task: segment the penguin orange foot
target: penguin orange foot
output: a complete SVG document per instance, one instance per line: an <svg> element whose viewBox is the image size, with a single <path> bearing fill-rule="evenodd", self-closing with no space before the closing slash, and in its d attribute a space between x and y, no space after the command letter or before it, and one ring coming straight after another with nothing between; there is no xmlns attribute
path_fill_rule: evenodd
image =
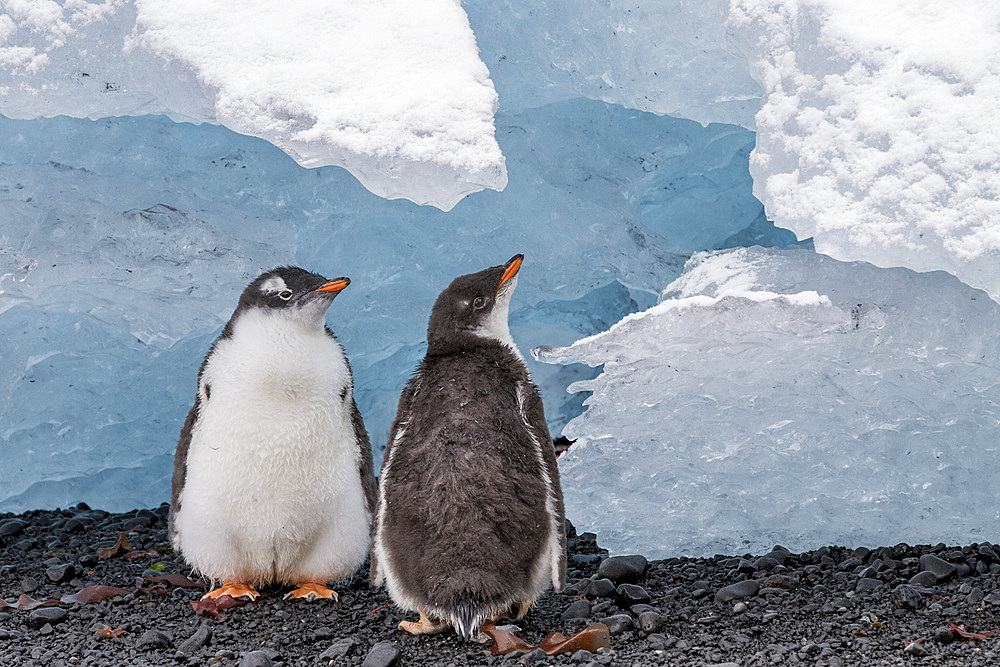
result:
<svg viewBox="0 0 1000 667"><path fill-rule="evenodd" d="M205 594L201 599L216 599L225 595L229 595L234 598L249 597L252 601L257 599L261 596L255 589L253 584L240 582L224 581L222 586Z"/></svg>
<svg viewBox="0 0 1000 667"><path fill-rule="evenodd" d="M415 635L426 634L439 634L448 631L451 626L447 622L431 620L424 612L420 612L420 618L418 622L407 621L403 621L399 623L398 627L403 630Z"/></svg>
<svg viewBox="0 0 1000 667"><path fill-rule="evenodd" d="M329 588L323 583L309 582L301 584L295 589L285 594L284 599L303 598L308 601L312 601L318 598L325 599L329 599L335 602L339 600L338 594Z"/></svg>

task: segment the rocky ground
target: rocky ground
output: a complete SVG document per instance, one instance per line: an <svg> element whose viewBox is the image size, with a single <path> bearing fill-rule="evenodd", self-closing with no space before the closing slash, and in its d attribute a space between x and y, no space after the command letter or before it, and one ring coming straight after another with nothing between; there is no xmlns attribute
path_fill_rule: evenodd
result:
<svg viewBox="0 0 1000 667"><path fill-rule="evenodd" d="M555 630L568 635L598 620L609 626L611 649L547 657L538 651L494 657L481 645L460 643L454 636L414 637L395 629L400 617L383 590L371 590L363 573L337 585L340 603L283 601L280 590L265 590L263 601L217 612L220 618L197 614L189 603L200 598L202 589L186 587L190 572L166 541L166 507L115 515L81 506L71 509L0 516L0 665L341 665L469 665L568 664L591 665L996 665L1000 654L1000 616L1000 546L896 546L851 549L828 547L794 555L779 547L764 556L680 558L648 562L640 556L608 559L590 533L569 538L571 587L564 594L546 594L513 631L533 645ZM90 589L95 585L115 586L123 590Z"/></svg>

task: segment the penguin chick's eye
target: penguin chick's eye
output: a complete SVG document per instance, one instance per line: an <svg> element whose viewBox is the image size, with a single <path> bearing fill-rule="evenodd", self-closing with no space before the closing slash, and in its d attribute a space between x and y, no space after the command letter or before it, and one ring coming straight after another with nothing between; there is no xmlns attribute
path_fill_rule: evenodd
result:
<svg viewBox="0 0 1000 667"><path fill-rule="evenodd" d="M482 297L477 297L473 302L473 307L475 310L479 310L485 307L486 303L486 299Z"/></svg>
<svg viewBox="0 0 1000 667"><path fill-rule="evenodd" d="M292 291L286 289L278 293L278 296L283 300L288 301L292 296Z"/></svg>

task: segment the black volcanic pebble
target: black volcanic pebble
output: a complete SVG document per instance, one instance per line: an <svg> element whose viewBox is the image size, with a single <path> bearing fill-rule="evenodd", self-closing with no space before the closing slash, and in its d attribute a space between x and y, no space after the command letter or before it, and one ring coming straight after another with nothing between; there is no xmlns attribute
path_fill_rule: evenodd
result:
<svg viewBox="0 0 1000 667"><path fill-rule="evenodd" d="M14 519L0 524L0 537L13 537L22 533L24 529L25 525L22 521Z"/></svg>
<svg viewBox="0 0 1000 667"><path fill-rule="evenodd" d="M643 587L633 584L622 584L617 587L615 598L617 604L621 607L628 608L636 604L641 604L649 602L651 598L649 594Z"/></svg>
<svg viewBox="0 0 1000 667"><path fill-rule="evenodd" d="M581 599L573 602L561 615L562 620L584 618L588 618L591 613L591 603L585 599Z"/></svg>
<svg viewBox="0 0 1000 667"><path fill-rule="evenodd" d="M892 597L893 602L900 607L912 609L918 609L921 605L921 596L914 586L907 584L901 584L893 590Z"/></svg>
<svg viewBox="0 0 1000 667"><path fill-rule="evenodd" d="M354 638L344 638L336 641L324 651L320 654L319 659L322 662L327 662L338 661L348 655L357 642Z"/></svg>
<svg viewBox="0 0 1000 667"><path fill-rule="evenodd" d="M173 643L169 636L163 631L155 629L151 629L144 632L137 642L137 647L144 649L167 649L173 647Z"/></svg>
<svg viewBox="0 0 1000 667"><path fill-rule="evenodd" d="M635 625L633 619L628 614L620 614L605 618L602 622L608 627L610 635L615 636L634 629Z"/></svg>
<svg viewBox="0 0 1000 667"><path fill-rule="evenodd" d="M579 582L575 585L567 589L567 593L574 595L579 595L591 598L609 598L614 597L616 590L615 584L608 579L596 579L598 580L585 579Z"/></svg>
<svg viewBox="0 0 1000 667"><path fill-rule="evenodd" d="M393 642L386 641L377 643L373 646L365 658L362 667L390 667L396 664L399 659L401 653L399 647Z"/></svg>
<svg viewBox="0 0 1000 667"><path fill-rule="evenodd" d="M54 625L64 622L69 616L67 611L58 607L43 607L33 610L28 617L27 624L33 628L38 629L47 624Z"/></svg>
<svg viewBox="0 0 1000 667"><path fill-rule="evenodd" d="M598 569L598 576L606 578L617 584L638 582L645 573L648 567L648 560L643 555L612 556L602 561Z"/></svg>
<svg viewBox="0 0 1000 667"><path fill-rule="evenodd" d="M211 641L213 632L211 627L207 623L201 625L196 631L177 648L178 652L185 655L190 656L197 652Z"/></svg>
<svg viewBox="0 0 1000 667"><path fill-rule="evenodd" d="M655 611L644 611L638 616L639 625L645 633L651 633L659 632L663 628L666 623L666 619L660 614Z"/></svg>
<svg viewBox="0 0 1000 667"><path fill-rule="evenodd" d="M916 574L909 579L909 584L916 586L927 587L936 585L938 581L937 576L931 571L924 571Z"/></svg>

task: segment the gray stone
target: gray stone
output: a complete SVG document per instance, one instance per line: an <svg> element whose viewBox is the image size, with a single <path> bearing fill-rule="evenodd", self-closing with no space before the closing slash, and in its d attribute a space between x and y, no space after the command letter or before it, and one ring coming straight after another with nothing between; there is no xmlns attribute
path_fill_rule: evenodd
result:
<svg viewBox="0 0 1000 667"><path fill-rule="evenodd" d="M19 520L14 519L0 524L0 537L12 537L20 534L24 531L25 524Z"/></svg>
<svg viewBox="0 0 1000 667"><path fill-rule="evenodd" d="M22 593L30 594L31 593L38 589L40 585L39 582L32 577L26 575L22 580L19 589Z"/></svg>
<svg viewBox="0 0 1000 667"><path fill-rule="evenodd" d="M573 602L567 609L562 612L561 616L562 620L588 618L591 614L591 602L585 599L581 599Z"/></svg>
<svg viewBox="0 0 1000 667"><path fill-rule="evenodd" d="M390 667L398 662L400 655L400 650L398 646L392 642L384 641L375 644L368 653L363 662L361 667Z"/></svg>
<svg viewBox="0 0 1000 667"><path fill-rule="evenodd" d="M158 648L168 649L173 647L173 643L171 639L165 632L154 629L150 629L143 634L138 641L137 646L141 648L153 649Z"/></svg>
<svg viewBox="0 0 1000 667"><path fill-rule="evenodd" d="M912 585L906 584L901 584L893 590L892 599L893 603L898 607L913 609L918 609L921 605L922 599L920 593Z"/></svg>
<svg viewBox="0 0 1000 667"><path fill-rule="evenodd" d="M70 518L66 523L63 528L67 533L73 533L73 534L82 532L85 528L84 524L79 520L75 518Z"/></svg>
<svg viewBox="0 0 1000 667"><path fill-rule="evenodd" d="M590 661L593 656L592 652L582 649L575 651L570 658L570 661L574 663L585 663Z"/></svg>
<svg viewBox="0 0 1000 667"><path fill-rule="evenodd" d="M187 656L191 656L209 643L212 637L212 628L206 623L201 626L187 639L177 648L178 652Z"/></svg>
<svg viewBox="0 0 1000 667"><path fill-rule="evenodd" d="M936 585L938 580L936 575L931 570L918 573L909 579L909 583L915 586L928 587Z"/></svg>
<svg viewBox="0 0 1000 667"><path fill-rule="evenodd" d="M776 574L768 577L764 583L765 587L778 588L788 590L794 590L796 587L796 583L794 578L788 575Z"/></svg>
<svg viewBox="0 0 1000 667"><path fill-rule="evenodd" d="M630 555L628 556L616 556L608 558L602 561L598 569L598 576L612 580L615 584L634 583L640 580L648 568L648 560L643 555Z"/></svg>
<svg viewBox="0 0 1000 667"><path fill-rule="evenodd" d="M519 662L524 665L534 664L538 662L544 661L547 657L545 650L541 648L537 648L520 657Z"/></svg>
<svg viewBox="0 0 1000 667"><path fill-rule="evenodd" d="M666 620L662 615L655 611L647 611L640 614L638 618L641 629L647 633L652 633L660 631L664 627Z"/></svg>
<svg viewBox="0 0 1000 667"><path fill-rule="evenodd" d="M861 578L856 585L855 591L859 593L864 593L882 589L885 585L883 581L872 578Z"/></svg>
<svg viewBox="0 0 1000 667"><path fill-rule="evenodd" d="M319 656L320 661L330 662L340 660L349 654L357 642L354 638L345 638L336 641Z"/></svg>
<svg viewBox="0 0 1000 667"><path fill-rule="evenodd" d="M606 617L603 621L609 629L610 635L615 636L634 629L634 621L629 615L623 614Z"/></svg>
<svg viewBox="0 0 1000 667"><path fill-rule="evenodd" d="M728 602L734 600L741 599L753 596L757 594L760 588L759 583L755 580L749 579L744 581L735 583L721 588L715 595L715 602Z"/></svg>
<svg viewBox="0 0 1000 667"><path fill-rule="evenodd" d="M928 571L933 572L936 577L937 581L945 581L955 576L958 570L956 566L932 554L926 554L920 557L920 572Z"/></svg>
<svg viewBox="0 0 1000 667"><path fill-rule="evenodd" d="M612 581L606 578L596 579L598 580L585 579L567 589L567 593L574 595L579 595L591 598L607 598L614 597L616 586Z"/></svg>
<svg viewBox="0 0 1000 667"><path fill-rule="evenodd" d="M925 648L921 642L914 641L907 645L903 652L909 655L920 657L930 655L929 651Z"/></svg>
<svg viewBox="0 0 1000 667"><path fill-rule="evenodd" d="M620 584L616 590L616 600L619 606L624 608L628 608L636 604L648 603L651 598L648 592L640 586L633 584Z"/></svg>
<svg viewBox="0 0 1000 667"><path fill-rule="evenodd" d="M63 583L72 579L76 576L76 570L74 565L67 563L61 563L46 569L46 575L49 580L55 583Z"/></svg>
<svg viewBox="0 0 1000 667"><path fill-rule="evenodd" d="M949 644L955 641L955 637L951 630L945 627L942 627L935 630L933 637L934 637L934 641L940 644Z"/></svg>
<svg viewBox="0 0 1000 667"><path fill-rule="evenodd" d="M269 655L262 651L254 651L246 654L239 664L239 667L273 667L274 664Z"/></svg>
<svg viewBox="0 0 1000 667"><path fill-rule="evenodd" d="M985 596L983 590L978 587L974 587L970 592L967 598L967 602L971 604L977 604L983 600Z"/></svg>
<svg viewBox="0 0 1000 667"><path fill-rule="evenodd" d="M33 610L28 616L27 623L31 628L38 629L47 624L55 625L65 621L68 617L68 612L62 608L56 607L44 607Z"/></svg>

